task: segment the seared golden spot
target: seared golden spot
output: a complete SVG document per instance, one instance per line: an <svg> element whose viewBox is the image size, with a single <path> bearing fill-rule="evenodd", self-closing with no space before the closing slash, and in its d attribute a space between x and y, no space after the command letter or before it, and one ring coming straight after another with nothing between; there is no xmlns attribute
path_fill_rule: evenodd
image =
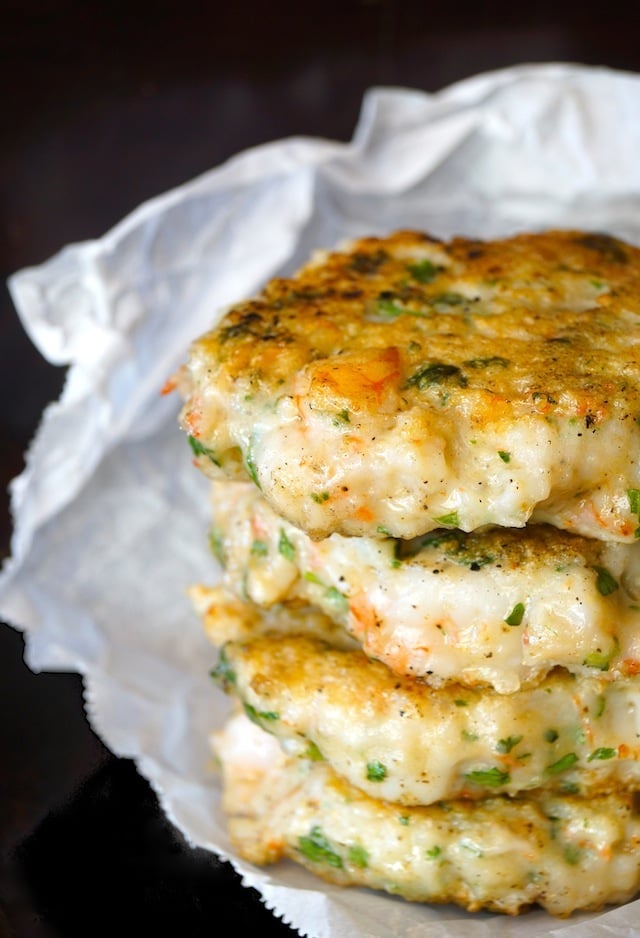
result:
<svg viewBox="0 0 640 938"><path fill-rule="evenodd" d="M399 386L402 375L400 353L396 347L347 354L330 359L322 359L311 363L300 375L297 382L296 393L302 404L309 409L332 414L343 414L346 421L349 414L361 411L376 413L382 411L392 413L400 407Z"/></svg>

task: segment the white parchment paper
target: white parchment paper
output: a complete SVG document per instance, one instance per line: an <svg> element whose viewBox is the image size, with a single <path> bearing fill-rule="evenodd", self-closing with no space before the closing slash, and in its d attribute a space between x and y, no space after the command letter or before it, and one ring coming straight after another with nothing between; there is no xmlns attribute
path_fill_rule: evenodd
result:
<svg viewBox="0 0 640 938"><path fill-rule="evenodd" d="M556 225L605 230L640 244L640 76L563 64L528 66L478 76L432 95L407 89L374 88L365 97L360 118L350 143L294 138L259 147L140 207L101 239L67 247L43 265L18 272L9 284L23 326L47 360L71 366L61 400L48 406L27 457L26 469L11 487L15 530L11 556L0 576L0 615L26 633L28 664L34 669L72 669L84 674L88 714L93 727L116 754L133 758L157 791L168 815L189 841L228 857L277 915L312 938L397 938L477 936L626 936L639 934L640 902L598 915L557 921L539 910L515 919L418 906L362 890L344 890L326 885L290 863L260 871L234 857L220 812L218 783L209 759L208 736L227 711L227 702L207 677L216 657L184 595L192 581L216 582L217 571L207 548L208 484L193 467L184 436L177 428L178 399L158 393L165 380L184 359L189 342L210 325L225 305L253 293L270 276L289 273L313 250L352 236L416 227L445 238L458 233L485 238Z"/></svg>

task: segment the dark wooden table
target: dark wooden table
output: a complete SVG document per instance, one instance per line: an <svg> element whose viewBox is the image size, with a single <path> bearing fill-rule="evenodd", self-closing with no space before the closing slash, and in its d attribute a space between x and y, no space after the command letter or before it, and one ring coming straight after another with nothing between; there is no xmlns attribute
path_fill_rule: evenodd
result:
<svg viewBox="0 0 640 938"><path fill-rule="evenodd" d="M316 5L276 0L240 4L50 0L6 0L0 6L0 87L3 93L0 162L0 470L2 489L22 469L22 455L36 428L43 405L58 396L65 375L43 361L22 332L4 284L10 272L45 259L69 242L99 236L139 203L214 166L243 148L296 133L348 140L357 118L363 92L372 85L391 84L435 90L474 73L525 62L572 61L640 71L636 4L516 2L441 4L395 0L328 0ZM92 731L84 716L81 679L75 674L34 674L24 665L22 635L0 623L0 937L33 938L142 934L187 936L231 934L243 929L268 937L293 934L265 910L256 894L240 887L230 867L206 853L189 849L165 820L150 789L131 762L113 757ZM5 495L0 507L0 550L7 555L11 524Z"/></svg>

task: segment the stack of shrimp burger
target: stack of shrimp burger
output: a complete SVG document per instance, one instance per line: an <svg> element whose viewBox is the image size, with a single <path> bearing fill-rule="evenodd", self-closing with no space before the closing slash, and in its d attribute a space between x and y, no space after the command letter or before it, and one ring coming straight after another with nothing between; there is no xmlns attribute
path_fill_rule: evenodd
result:
<svg viewBox="0 0 640 938"><path fill-rule="evenodd" d="M537 904L556 917L626 901L640 891L640 311L640 250L606 234L554 229L488 242L457 237L446 243L417 231L400 231L315 254L296 275L270 281L259 295L235 305L192 346L176 379L182 395L181 421L197 465L211 480L211 546L223 574L189 590L218 656L212 675L235 703L227 723L212 733L231 839L240 856L260 866L289 858L332 883L370 887L410 900L515 914Z"/></svg>

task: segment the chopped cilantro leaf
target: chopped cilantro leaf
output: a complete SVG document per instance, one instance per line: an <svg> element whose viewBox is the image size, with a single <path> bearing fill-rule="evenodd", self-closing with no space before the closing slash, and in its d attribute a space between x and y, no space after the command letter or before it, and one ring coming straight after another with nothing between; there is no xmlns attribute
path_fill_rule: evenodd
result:
<svg viewBox="0 0 640 938"><path fill-rule="evenodd" d="M437 523L454 527L458 527L459 523L458 511L454 511L434 519Z"/></svg>
<svg viewBox="0 0 640 938"><path fill-rule="evenodd" d="M627 496L631 513L635 515L640 515L640 489L635 488L627 489Z"/></svg>
<svg viewBox="0 0 640 938"><path fill-rule="evenodd" d="M220 463L216 456L214 451L206 446L192 435L188 435L188 440L191 450L196 457L205 456L219 468Z"/></svg>
<svg viewBox="0 0 640 938"><path fill-rule="evenodd" d="M308 743L307 748L304 753L304 757L305 757L311 761L324 761L324 757L318 747L313 741L309 740Z"/></svg>
<svg viewBox="0 0 640 938"><path fill-rule="evenodd" d="M293 562L295 557L295 546L289 539L284 529L280 529L280 534L278 544L278 552L286 559Z"/></svg>
<svg viewBox="0 0 640 938"><path fill-rule="evenodd" d="M464 778L474 784L493 788L500 787L510 782L510 774L496 766L489 769L479 770L473 770L465 774Z"/></svg>
<svg viewBox="0 0 640 938"><path fill-rule="evenodd" d="M518 626L522 623L525 611L524 603L520 602L515 605L510 613L504 620L509 626Z"/></svg>
<svg viewBox="0 0 640 938"><path fill-rule="evenodd" d="M576 865L580 862L581 852L580 848L574 844L567 844L564 849L564 858L567 863L571 865Z"/></svg>
<svg viewBox="0 0 640 938"><path fill-rule="evenodd" d="M210 676L225 690L236 683L236 675L234 670L228 659L225 649L223 648L220 653L218 663L210 672Z"/></svg>
<svg viewBox="0 0 640 938"><path fill-rule="evenodd" d="M349 862L353 865L361 869L365 869L368 865L369 857L368 851L361 845L351 845L348 849L348 853L347 857Z"/></svg>
<svg viewBox="0 0 640 938"><path fill-rule="evenodd" d="M499 753L504 754L511 752L514 747L520 743L523 737L521 734L517 736L510 736L499 740L496 746L496 749Z"/></svg>
<svg viewBox="0 0 640 938"><path fill-rule="evenodd" d="M337 611L344 613L348 611L349 607L349 602L347 596L335 587L331 586L327 588L325 596L327 600L333 604L337 609Z"/></svg>
<svg viewBox="0 0 640 938"><path fill-rule="evenodd" d="M597 566L593 568L597 575L596 586L599 593L603 596L607 596L616 591L620 587L617 581L609 571L602 567Z"/></svg>
<svg viewBox="0 0 640 938"><path fill-rule="evenodd" d="M407 269L413 278L422 284L429 283L435 278L441 269L430 260L426 258L424 259L407 265Z"/></svg>
<svg viewBox="0 0 640 938"><path fill-rule="evenodd" d="M434 362L420 369L408 380L407 385L410 387L416 387L421 391L433 385L437 385L445 383L453 383L462 388L467 386L468 380L459 367L451 364L440 362Z"/></svg>
<svg viewBox="0 0 640 938"><path fill-rule="evenodd" d="M252 556L263 557L268 555L268 547L267 543L261 540L257 539L251 543L250 553Z"/></svg>
<svg viewBox="0 0 640 938"><path fill-rule="evenodd" d="M333 848L319 826L314 826L311 830L309 836L300 836L298 842L298 848L305 857L313 862L325 863L334 868L342 868L343 864L341 857Z"/></svg>
<svg viewBox="0 0 640 938"><path fill-rule="evenodd" d="M478 734L469 731L464 728L461 732L461 736L464 741L470 742L477 741L479 737Z"/></svg>
<svg viewBox="0 0 640 938"><path fill-rule="evenodd" d="M592 752L587 758L588 763L595 760L607 760L616 757L618 751L614 748L604 747L599 747Z"/></svg>
<svg viewBox="0 0 640 938"><path fill-rule="evenodd" d="M260 484L259 480L256 466L254 461L251 456L247 455L245 459L245 468L249 477L254 483L260 489Z"/></svg>
<svg viewBox="0 0 640 938"><path fill-rule="evenodd" d="M366 769L366 777L368 781L382 782L387 776L387 769L385 765L378 760L367 763Z"/></svg>
<svg viewBox="0 0 640 938"><path fill-rule="evenodd" d="M587 655L583 662L583 665L602 671L609 670L611 660L617 654L619 646L616 640L613 647L609 652L605 653L598 649Z"/></svg>
<svg viewBox="0 0 640 938"><path fill-rule="evenodd" d="M243 702L243 707L246 714L250 720L260 726L264 720L268 722L279 720L280 718L279 714L273 711L260 711L247 702Z"/></svg>
<svg viewBox="0 0 640 938"><path fill-rule="evenodd" d="M224 540L222 532L219 528L215 527L209 528L208 539L209 549L221 565L225 567L226 561L226 552L224 546Z"/></svg>
<svg viewBox="0 0 640 938"><path fill-rule="evenodd" d="M578 756L573 752L567 753L558 760L545 768L545 773L549 775L555 775L565 771L575 765L575 763L579 761Z"/></svg>

